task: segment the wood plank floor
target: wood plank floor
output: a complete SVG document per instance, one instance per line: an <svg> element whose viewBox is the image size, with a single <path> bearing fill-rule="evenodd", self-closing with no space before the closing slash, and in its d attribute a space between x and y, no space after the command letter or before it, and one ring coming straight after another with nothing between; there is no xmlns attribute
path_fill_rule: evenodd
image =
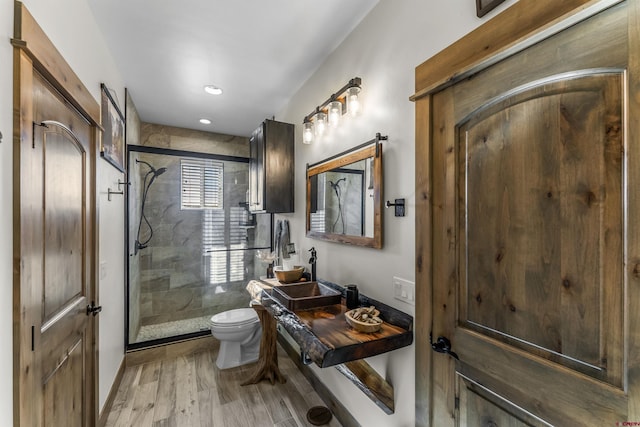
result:
<svg viewBox="0 0 640 427"><path fill-rule="evenodd" d="M276 426L280 427L313 426L306 420L306 413L312 406L325 405L309 383L278 344L279 367L287 379L287 383L272 385L268 382L240 387L241 382L253 372L255 364L220 371L215 365L218 348L211 350L126 368L123 378L104 427L185 427ZM340 423L333 417L328 426L339 427Z"/></svg>

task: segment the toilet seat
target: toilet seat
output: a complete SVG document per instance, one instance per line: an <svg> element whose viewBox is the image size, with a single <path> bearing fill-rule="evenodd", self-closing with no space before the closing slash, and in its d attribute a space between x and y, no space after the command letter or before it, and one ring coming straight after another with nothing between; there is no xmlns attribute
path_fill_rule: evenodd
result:
<svg viewBox="0 0 640 427"><path fill-rule="evenodd" d="M239 309L234 309L217 314L211 317L211 324L215 327L237 327L259 322L258 316L254 309L250 308L241 308Z"/></svg>

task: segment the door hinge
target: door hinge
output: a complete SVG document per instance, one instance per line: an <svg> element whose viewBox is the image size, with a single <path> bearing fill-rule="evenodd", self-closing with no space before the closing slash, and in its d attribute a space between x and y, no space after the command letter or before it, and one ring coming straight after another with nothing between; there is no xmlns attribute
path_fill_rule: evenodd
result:
<svg viewBox="0 0 640 427"><path fill-rule="evenodd" d="M457 411L459 408L460 401L459 397L456 396L454 400L454 407Z"/></svg>
<svg viewBox="0 0 640 427"><path fill-rule="evenodd" d="M31 328L31 350L34 351L35 351L35 326L32 325Z"/></svg>

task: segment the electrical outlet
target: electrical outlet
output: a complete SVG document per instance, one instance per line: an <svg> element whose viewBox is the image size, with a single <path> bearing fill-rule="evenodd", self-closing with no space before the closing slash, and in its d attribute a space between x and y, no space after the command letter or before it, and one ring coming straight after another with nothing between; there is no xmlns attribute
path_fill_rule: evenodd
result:
<svg viewBox="0 0 640 427"><path fill-rule="evenodd" d="M415 283L398 277L394 276L392 280L392 284L394 292L394 298L410 304L415 304Z"/></svg>

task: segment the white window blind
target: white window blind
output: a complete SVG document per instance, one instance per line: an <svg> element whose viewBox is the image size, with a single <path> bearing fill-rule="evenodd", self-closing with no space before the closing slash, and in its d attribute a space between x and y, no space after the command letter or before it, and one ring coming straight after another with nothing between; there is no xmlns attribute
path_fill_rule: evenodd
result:
<svg viewBox="0 0 640 427"><path fill-rule="evenodd" d="M223 163L204 159L181 159L181 209L219 209L223 208L223 180L224 170Z"/></svg>
<svg viewBox="0 0 640 427"><path fill-rule="evenodd" d="M247 228L240 225L246 220L245 215L246 209L238 207L231 207L227 215L224 210L208 210L203 213L203 233L202 237L204 254L209 256L209 280L211 284L221 284L245 280L245 249L247 245Z"/></svg>

